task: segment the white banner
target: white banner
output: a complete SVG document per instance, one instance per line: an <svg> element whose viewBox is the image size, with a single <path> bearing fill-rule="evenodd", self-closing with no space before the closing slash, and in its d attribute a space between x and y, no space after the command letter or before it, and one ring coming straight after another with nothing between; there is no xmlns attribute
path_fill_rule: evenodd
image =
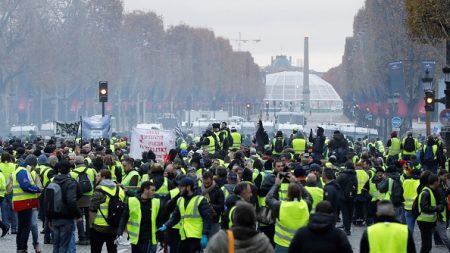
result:
<svg viewBox="0 0 450 253"><path fill-rule="evenodd" d="M130 152L130 156L135 159L142 159L142 153L145 151L152 151L155 153L157 161L163 161L165 155L167 155L171 149L175 148L175 136L173 131L156 130L152 129L152 130L133 128L131 139Z"/></svg>

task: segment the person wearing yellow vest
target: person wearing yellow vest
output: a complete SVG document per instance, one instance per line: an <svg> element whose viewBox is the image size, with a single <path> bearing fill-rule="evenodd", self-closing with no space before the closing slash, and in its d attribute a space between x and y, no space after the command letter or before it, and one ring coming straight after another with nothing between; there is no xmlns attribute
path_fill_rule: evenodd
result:
<svg viewBox="0 0 450 253"><path fill-rule="evenodd" d="M40 188L36 186L31 174L31 172L37 167L37 160L36 156L29 154L24 161L12 174L13 196L12 195L13 209L16 213L17 211L18 226L16 242L17 246L17 252L27 252L27 244L30 232L32 228L32 222L33 208L38 208L38 193L40 193Z"/></svg>
<svg viewBox="0 0 450 253"><path fill-rule="evenodd" d="M364 226L367 219L366 218L369 195L369 180L370 178L368 172L364 169L364 165L361 161L355 164L355 170L358 182L354 206L355 204L354 211L354 219L353 224L356 226Z"/></svg>
<svg viewBox="0 0 450 253"><path fill-rule="evenodd" d="M234 194L234 189L238 182L239 182L237 174L231 171L227 173L227 183L222 186L221 189L223 191L224 195L224 199L226 202L226 199L230 196Z"/></svg>
<svg viewBox="0 0 450 253"><path fill-rule="evenodd" d="M200 142L203 148L203 150L207 151L207 155L208 154L214 155L217 150L218 147L220 147L219 142L218 136L215 135L212 131L208 130L206 130L206 131L202 138Z"/></svg>
<svg viewBox="0 0 450 253"><path fill-rule="evenodd" d="M421 171L419 170L411 170L411 177L403 181L402 185L403 189L403 196L404 200L403 204L405 216L405 220L409 230L414 233L415 222L415 218L412 212L413 203L417 196L417 190L420 184L420 177Z"/></svg>
<svg viewBox="0 0 450 253"><path fill-rule="evenodd" d="M335 227L336 223L336 216L335 216L332 204L328 201L324 200L317 204L315 213L310 214L308 225L301 228L296 232L289 246L289 252L308 252L333 253L337 252L342 253L352 253L353 251L349 241L344 231Z"/></svg>
<svg viewBox="0 0 450 253"><path fill-rule="evenodd" d="M436 201L437 205L441 205L445 208L443 211L438 213L437 216L436 226L434 236L435 245L445 246L450 253L450 242L449 238L447 234L447 222L448 200L448 196L449 188L447 183L448 181L448 173L445 169L441 169L438 174L439 180L439 186L436 192Z"/></svg>
<svg viewBox="0 0 450 253"><path fill-rule="evenodd" d="M364 230L360 243L360 253L383 253L387 252L404 253L414 253L416 252L413 235L411 231L409 231L407 226L399 223L395 218L395 211L392 203L388 200L381 200L377 205L377 222Z"/></svg>
<svg viewBox="0 0 450 253"><path fill-rule="evenodd" d="M172 181L168 179L169 178L164 175L164 169L161 164L157 163L154 163L151 167L149 171L151 175L151 179L147 178L150 177L148 173L143 176L141 181L145 181L144 180L153 182L154 185L156 189L155 197L162 199L168 199L169 191L175 188L175 187ZM172 169L174 167L170 164L166 166L168 170Z"/></svg>
<svg viewBox="0 0 450 253"><path fill-rule="evenodd" d="M139 186L141 177L136 169L135 170L134 163L134 159L130 157L126 157L122 162L122 165L124 169L125 173L121 184L124 186L128 196L132 196L135 195Z"/></svg>
<svg viewBox="0 0 450 253"><path fill-rule="evenodd" d="M303 133L299 131L299 132L296 133L293 140L292 139L291 145L296 155L301 155L306 152L307 148L307 142Z"/></svg>
<svg viewBox="0 0 450 253"><path fill-rule="evenodd" d="M421 234L422 243L420 252L430 252L432 248L432 240L433 232L435 228L438 214L445 210L445 207L441 204L437 204L436 197L436 192L439 187L439 179L437 175L431 174L428 178L428 182L427 186L423 187L418 197L418 207L419 215L417 218L417 223L419 227Z"/></svg>
<svg viewBox="0 0 450 253"><path fill-rule="evenodd" d="M81 197L77 203L83 215L85 220L82 218L76 224L77 228L79 241L78 240L77 244L82 245L88 245L90 236L89 231L89 208L92 197L94 190L95 181L97 172L94 169L86 167L84 163L84 160L82 156L75 156L75 167L69 175L79 183L80 183L80 174L85 172L91 184L91 190L89 191L83 192Z"/></svg>
<svg viewBox="0 0 450 253"><path fill-rule="evenodd" d="M6 180L0 168L0 204L3 202L6 194ZM0 220L0 227L2 231L1 237L4 237L8 232L10 228L9 224L4 222L3 220Z"/></svg>
<svg viewBox="0 0 450 253"><path fill-rule="evenodd" d="M271 148L273 157L274 156L280 156L284 149L286 145L286 140L285 142L284 136L282 131L277 131L275 138L272 139L272 146Z"/></svg>
<svg viewBox="0 0 450 253"><path fill-rule="evenodd" d="M12 193L7 192L4 200L1 204L1 215L2 221L10 225L12 235L17 233L17 217L12 209ZM13 156L6 152L2 152L1 158L0 169L1 169L6 181L7 182L11 180L10 178L15 169L17 165L14 163Z"/></svg>
<svg viewBox="0 0 450 253"><path fill-rule="evenodd" d="M312 211L313 213L315 209L317 205L317 204L323 200L324 192L322 188L318 187L316 182L317 180L317 176L313 173L309 173L307 177L306 176L306 181L305 190L311 195L312 199Z"/></svg>
<svg viewBox="0 0 450 253"><path fill-rule="evenodd" d="M122 164L118 161L114 161L114 159L112 155L105 155L103 158L103 163L105 167L106 168L111 171L112 176L112 180L116 182L121 182L122 180L123 175L122 172Z"/></svg>
<svg viewBox="0 0 450 253"><path fill-rule="evenodd" d="M267 195L266 200L267 206L272 210L273 216L276 219L274 241L276 245L275 248L275 252L287 252L289 245L298 229L304 226L308 223L311 204L301 198L301 188L299 184L295 183L289 184L288 189L287 200L277 200L275 197L275 193L281 185L282 180L281 176L278 176L274 185Z"/></svg>
<svg viewBox="0 0 450 253"><path fill-rule="evenodd" d="M135 197L129 197L127 205L122 215L122 219L118 230L117 237L121 236L126 228L130 239L132 253L141 253L156 252L157 239L156 237L157 227L162 223L160 220L160 214L162 211L161 200L155 197L155 187L152 182L146 181L141 184L140 190L140 194Z"/></svg>
<svg viewBox="0 0 450 253"><path fill-rule="evenodd" d="M238 132L237 131L235 127L233 127L235 126L231 127L231 136L233 140L233 144L231 149L232 151L236 151L241 149L241 146L243 138L241 134Z"/></svg>
<svg viewBox="0 0 450 253"><path fill-rule="evenodd" d="M233 218L232 220L233 215L236 205L239 201L244 201L250 203L253 195L251 186L249 182L241 182L236 185L234 189L233 194L228 197L225 202L226 212L224 212L224 214L222 218L222 223L221 227L224 229L228 229L232 227L233 223Z"/></svg>
<svg viewBox="0 0 450 253"><path fill-rule="evenodd" d="M207 200L202 196L194 194L194 180L189 177L185 177L180 182L180 188L181 196L177 202L177 206L168 221L157 230L163 232L180 222L180 233L181 241L180 248L183 252L190 253L194 253L207 247L208 241L208 235L210 231L211 223L211 211Z"/></svg>
<svg viewBox="0 0 450 253"><path fill-rule="evenodd" d="M388 141L386 145L388 150L386 151L388 152L387 154L389 158L395 161L399 159L399 155L401 152L401 142L399 138L397 137L397 133L398 132L394 131L391 133L391 137Z"/></svg>
<svg viewBox="0 0 450 253"><path fill-rule="evenodd" d="M54 175L54 173L53 168L52 168L48 165L48 161L46 156L47 155L43 154L38 157L38 164L40 179L41 177L43 187L46 187L50 182Z"/></svg>
<svg viewBox="0 0 450 253"><path fill-rule="evenodd" d="M405 160L409 160L416 155L416 152L419 148L419 143L417 139L413 137L413 136L412 132L407 132L407 137L403 139L402 144L402 159Z"/></svg>
<svg viewBox="0 0 450 253"><path fill-rule="evenodd" d="M92 197L89 209L90 213L90 235L93 240L90 241L90 247L91 253L101 253L102 251L103 244L106 243L107 251L109 253L117 253L117 246L114 242L116 238L117 228L109 225L105 218L108 218L108 211L110 196L116 196L120 201L125 202L126 195L124 191L121 187L111 180L111 173L108 169L103 169L98 172L96 178L97 186Z"/></svg>
<svg viewBox="0 0 450 253"><path fill-rule="evenodd" d="M422 151L420 154L420 159L423 169L424 170L428 170L437 175L438 163L440 152L436 152L438 151L438 146L433 137L434 136L429 136L427 140L427 141L426 145L423 145Z"/></svg>
<svg viewBox="0 0 450 253"><path fill-rule="evenodd" d="M203 183L201 187L201 193L208 201L210 207L211 213L211 228L209 233L208 238L211 238L214 234L220 230L220 226L219 222L221 217L224 210L224 193L220 189L220 188L216 183L214 179L214 174L210 171L206 171L202 177Z"/></svg>

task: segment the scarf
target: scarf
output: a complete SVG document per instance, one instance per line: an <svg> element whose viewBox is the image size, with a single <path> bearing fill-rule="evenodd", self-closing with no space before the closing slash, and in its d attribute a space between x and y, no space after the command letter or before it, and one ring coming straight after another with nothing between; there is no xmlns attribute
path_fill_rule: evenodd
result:
<svg viewBox="0 0 450 253"><path fill-rule="evenodd" d="M213 181L210 187L206 188L205 188L203 184L202 187L202 194L208 201L209 202L210 202L210 198L209 193L215 188L216 184L214 180Z"/></svg>

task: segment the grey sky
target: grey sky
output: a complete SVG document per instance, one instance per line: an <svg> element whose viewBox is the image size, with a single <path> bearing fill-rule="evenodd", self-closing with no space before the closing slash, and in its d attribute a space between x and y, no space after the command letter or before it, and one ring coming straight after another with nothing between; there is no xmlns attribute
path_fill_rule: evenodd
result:
<svg viewBox="0 0 450 253"><path fill-rule="evenodd" d="M241 46L242 50L250 51L259 65L264 66L270 63L270 55L285 54L293 57L294 63L303 58L303 38L306 33L310 36L310 67L316 70L325 71L339 64L344 51L345 37L352 35L353 18L357 12L364 4L364 0L123 0L126 11L136 10L153 11L162 16L166 26L175 25L182 23L196 27L207 27L214 31L216 35L231 39L237 39L240 31L242 39L262 39L259 43L250 42ZM237 50L237 42L232 42L233 47Z"/></svg>

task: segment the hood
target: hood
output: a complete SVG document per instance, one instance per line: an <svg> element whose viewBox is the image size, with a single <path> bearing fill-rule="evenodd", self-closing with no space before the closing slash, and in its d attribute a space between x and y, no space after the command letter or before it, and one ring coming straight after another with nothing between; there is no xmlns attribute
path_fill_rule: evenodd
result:
<svg viewBox="0 0 450 253"><path fill-rule="evenodd" d="M101 181L99 185L105 186L109 188L115 188L116 186L116 184L111 180L109 179L105 179Z"/></svg>
<svg viewBox="0 0 450 253"><path fill-rule="evenodd" d="M62 174L55 176L53 180L53 182L58 184L61 185L65 183L66 181L70 181L72 178L68 175L60 175Z"/></svg>
<svg viewBox="0 0 450 253"><path fill-rule="evenodd" d="M351 175L356 175L356 171L353 169L346 169L344 170L340 173Z"/></svg>
<svg viewBox="0 0 450 253"><path fill-rule="evenodd" d="M322 213L314 213L310 215L309 222L307 226L311 231L316 232L324 232L334 228L336 222L335 220L335 216L334 214Z"/></svg>
<svg viewBox="0 0 450 253"><path fill-rule="evenodd" d="M387 173L387 177L391 178L395 180L400 180L400 176L399 173L395 172L396 173Z"/></svg>

